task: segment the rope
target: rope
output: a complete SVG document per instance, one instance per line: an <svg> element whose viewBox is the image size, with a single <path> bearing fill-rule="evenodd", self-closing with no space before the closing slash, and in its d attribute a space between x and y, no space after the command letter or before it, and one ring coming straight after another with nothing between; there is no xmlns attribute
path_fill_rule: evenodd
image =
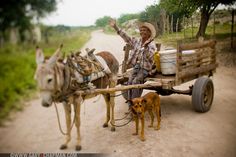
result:
<svg viewBox="0 0 236 157"><path fill-rule="evenodd" d="M115 121L119 121L125 119L129 114L130 116L131 111L129 111L124 117L119 119L115 119Z"/></svg>
<svg viewBox="0 0 236 157"><path fill-rule="evenodd" d="M65 133L62 129L60 121L60 119L57 107L55 102L54 101L55 110L56 108L57 119L60 131L63 135L69 135L69 134L71 131L75 122L76 113L74 116L74 118L71 126L69 130L67 130L69 131Z"/></svg>
<svg viewBox="0 0 236 157"><path fill-rule="evenodd" d="M129 124L133 119L133 115L128 121L128 122L125 123L120 125L113 124L111 120L110 123L110 124L115 127L122 127ZM129 115L130 115L131 111L129 111L129 113L124 117L120 119L115 119L115 121L122 120L125 118Z"/></svg>

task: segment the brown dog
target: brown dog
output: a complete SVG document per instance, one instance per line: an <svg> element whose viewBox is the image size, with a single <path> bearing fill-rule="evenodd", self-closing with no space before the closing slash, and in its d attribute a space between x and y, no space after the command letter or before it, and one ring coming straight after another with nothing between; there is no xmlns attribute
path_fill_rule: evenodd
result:
<svg viewBox="0 0 236 157"><path fill-rule="evenodd" d="M138 135L139 121L140 118L141 122L141 140L144 141L145 141L144 130L144 116L146 111L148 111L150 115L151 119L151 125L150 123L149 127L153 127L154 117L153 111L154 112L156 112L157 119L157 123L156 127L154 127L155 130L159 130L160 129L161 115L160 98L158 94L154 92L149 92L151 93L148 93L142 97L138 98L135 98L131 100L129 100L131 104L131 109L133 116L135 120L136 126L136 132L132 134L134 135Z"/></svg>

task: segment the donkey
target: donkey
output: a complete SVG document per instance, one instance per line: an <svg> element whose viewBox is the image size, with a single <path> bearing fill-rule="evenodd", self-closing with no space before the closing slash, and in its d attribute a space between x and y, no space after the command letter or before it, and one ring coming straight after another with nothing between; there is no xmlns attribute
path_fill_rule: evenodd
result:
<svg viewBox="0 0 236 157"><path fill-rule="evenodd" d="M61 47L57 49L53 55L47 60L45 60L43 52L40 48L36 47L36 58L37 68L35 74L35 78L37 82L38 87L40 91L42 102L41 101L42 106L47 107L51 106L54 101L54 99L57 95L62 93L62 89L66 79L64 75L66 69L64 64L58 61L61 54ZM68 144L71 139L71 124L72 126L71 119L71 110L72 104L74 105L75 119L75 125L77 129L77 140L76 149L77 151L81 150L80 122L80 106L83 99L89 99L97 95L85 95L82 100L80 96L73 94L66 99L66 100L62 101L64 107L66 120L67 132L65 142L61 145L60 149L66 149ZM97 79L91 82L98 88L116 87L116 82L115 77L118 72L119 68L119 64L117 60L110 52L103 51L95 54L102 57L105 61L111 72L110 74L106 74L104 77ZM106 120L102 127L108 127L108 123L111 119L112 124L115 124L114 117L114 104L115 104L113 95L116 93L109 93L103 94L106 104ZM115 126L111 126L111 131L115 131ZM110 117L110 110L113 113Z"/></svg>

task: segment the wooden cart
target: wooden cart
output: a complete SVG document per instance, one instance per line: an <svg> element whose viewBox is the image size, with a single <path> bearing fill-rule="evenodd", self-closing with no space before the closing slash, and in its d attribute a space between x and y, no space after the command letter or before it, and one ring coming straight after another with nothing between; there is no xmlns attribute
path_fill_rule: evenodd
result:
<svg viewBox="0 0 236 157"><path fill-rule="evenodd" d="M159 73L154 76L149 77L145 80L149 82L143 85L132 85L137 88L149 89L154 90L161 95L184 94L192 96L192 104L196 112L207 112L211 107L214 95L214 86L212 81L210 78L216 70L217 65L216 60L216 53L215 49L216 41L211 40L207 41L199 42L187 44L182 44L178 43L177 47L176 60L176 75L163 75ZM124 85L127 81L130 75L131 71L127 71L126 65L125 64L128 58L128 55L130 48L127 44L124 48L125 54L124 60L122 68L122 74L118 76L118 83ZM177 90L172 87L177 86L189 81L196 79L195 83L186 90L182 91L183 90ZM181 53L187 50L195 50L195 53L191 54L187 54ZM133 87L129 85L125 88ZM127 97L124 95L125 99ZM160 47L159 45L156 46Z"/></svg>
<svg viewBox="0 0 236 157"><path fill-rule="evenodd" d="M183 44L178 43L177 47L176 60L176 74L172 75L163 75L160 73L150 77L146 78L146 84L129 85L125 85L132 71L133 70L127 70L127 65L125 64L128 58L130 48L129 44L124 47L125 54L122 69L122 74L119 74L117 78L118 86L113 88L103 89L96 89L84 91L78 91L75 93L84 95L88 94L92 94L113 93L117 91L128 91L126 90L140 88L145 89L154 90L161 95L182 94L188 95L192 96L192 104L196 112L207 112L211 107L214 95L214 87L211 77L216 70L217 65L216 60L216 53L215 49L216 41L213 40L198 42L197 43ZM196 79L195 83L186 90L177 90L173 88L177 86L195 79ZM195 53L191 54L187 54L181 53L186 50L195 50ZM122 95L126 98L125 94ZM157 45L159 47L161 46ZM128 93L124 92L122 93Z"/></svg>

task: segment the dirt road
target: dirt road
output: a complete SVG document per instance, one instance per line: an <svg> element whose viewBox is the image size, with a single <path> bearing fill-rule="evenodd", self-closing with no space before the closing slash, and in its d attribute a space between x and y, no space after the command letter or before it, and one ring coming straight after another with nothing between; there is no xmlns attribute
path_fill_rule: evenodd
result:
<svg viewBox="0 0 236 157"><path fill-rule="evenodd" d="M177 157L181 156L188 157L210 156L215 157L236 157L236 69L219 67L216 74L214 75L213 80L215 87L215 94L212 109L208 112L203 114L194 112L191 103L191 97L180 95L173 95L165 97L161 96L162 114L161 130L157 131L146 126L145 130L146 138L146 142L141 142L137 137L132 135L134 131L134 121L124 127L116 129L116 132L111 132L110 128L101 128L105 119L105 103L102 97L97 97L84 102L81 109L81 119L82 153L107 153L112 156L121 156L170 157L172 156ZM0 152L74 152L76 140L75 128L73 128L72 139L67 150L59 150L60 145L64 142L64 136L59 131L54 107L48 108L41 107L40 99L35 99L27 103L24 111L17 113L12 121L6 122L5 127L0 127ZM106 35L99 31L92 33L92 39L83 47L96 48L96 52L100 50L107 50L113 52L121 63L123 54L122 50L124 43L118 35ZM115 99L116 105L115 109L116 113L116 117L122 117L127 108L125 101L121 96ZM58 105L60 110L61 120L63 124L64 116L62 106ZM188 88L187 84L178 88ZM146 123L149 123L149 117L146 117Z"/></svg>

